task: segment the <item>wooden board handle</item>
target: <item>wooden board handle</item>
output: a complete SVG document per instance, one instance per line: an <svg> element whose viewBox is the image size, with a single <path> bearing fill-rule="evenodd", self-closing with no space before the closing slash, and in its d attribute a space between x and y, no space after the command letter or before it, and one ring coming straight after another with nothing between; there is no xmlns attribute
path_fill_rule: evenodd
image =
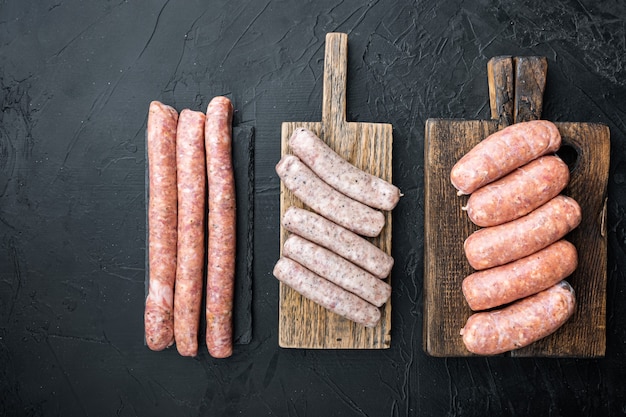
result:
<svg viewBox="0 0 626 417"><path fill-rule="evenodd" d="M327 133L332 135L336 131L340 130L346 122L346 105L347 67L348 35L344 33L327 33L326 38L324 68L322 110L322 124Z"/></svg>
<svg viewBox="0 0 626 417"><path fill-rule="evenodd" d="M498 56L489 60L487 66L491 114L491 118L498 121L499 127L502 128L514 123L541 119L543 96L545 90L547 71L547 61L546 57L532 56L522 57Z"/></svg>

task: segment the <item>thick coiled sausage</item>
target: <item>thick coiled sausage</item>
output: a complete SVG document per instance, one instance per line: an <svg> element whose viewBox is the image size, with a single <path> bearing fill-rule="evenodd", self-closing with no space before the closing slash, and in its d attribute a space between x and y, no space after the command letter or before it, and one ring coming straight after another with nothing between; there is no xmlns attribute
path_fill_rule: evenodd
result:
<svg viewBox="0 0 626 417"><path fill-rule="evenodd" d="M579 225L581 220L581 209L577 202L569 197L559 195L525 216L513 221L496 226L481 229L473 233L465 240L464 245L465 254L471 266L477 270L481 270L505 264L532 254L560 239Z"/></svg>
<svg viewBox="0 0 626 417"><path fill-rule="evenodd" d="M460 333L466 347L470 352L481 355L495 355L526 346L553 333L565 323L574 312L576 303L574 289L565 281L561 281L548 289L518 301L502 309L493 311L476 313L470 316Z"/></svg>
<svg viewBox="0 0 626 417"><path fill-rule="evenodd" d="M397 204L401 195L400 190L391 183L364 171L351 164L334 151L322 140L309 130L305 128L297 128L289 139L289 145L292 152L325 182L342 193L366 205L382 210L392 210Z"/></svg>
<svg viewBox="0 0 626 417"><path fill-rule="evenodd" d="M178 115L175 109L154 100L150 105L147 126L147 142L149 181L148 228L149 285L144 314L145 334L146 343L151 350L161 350L174 344L174 290L176 270L177 223L176 145L176 134Z"/></svg>
<svg viewBox="0 0 626 417"><path fill-rule="evenodd" d="M544 120L536 120L511 125L487 137L473 148L458 161L451 170L450 180L460 194L470 194L479 188L502 177L517 168L539 157L557 151L561 144L561 137L557 127L551 122Z"/></svg>
<svg viewBox="0 0 626 417"><path fill-rule="evenodd" d="M232 161L232 122L233 106L228 98L219 96L212 99L207 108L205 127L205 139L208 185L208 251L206 313L206 343L210 355L216 358L225 358L232 355L233 347L233 323L232 319L235 281L236 234L236 201L234 175Z"/></svg>
<svg viewBox="0 0 626 417"><path fill-rule="evenodd" d="M568 166L557 156L549 155L537 159L517 169L500 179L482 187L471 194L465 208L471 221L480 227L487 227L499 225L526 215L536 208L542 205L560 193L568 184L570 175Z"/></svg>
<svg viewBox="0 0 626 417"><path fill-rule="evenodd" d="M473 273L464 279L462 285L462 290L466 300L471 309L475 311L491 309L534 294L547 288L566 278L574 272L578 263L577 252L575 246L566 240L560 240L533 254L508 264Z"/></svg>

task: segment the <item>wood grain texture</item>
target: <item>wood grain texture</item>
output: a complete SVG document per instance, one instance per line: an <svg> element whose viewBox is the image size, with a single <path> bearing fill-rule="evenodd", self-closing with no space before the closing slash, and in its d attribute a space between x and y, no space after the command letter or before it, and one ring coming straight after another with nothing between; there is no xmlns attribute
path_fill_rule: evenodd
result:
<svg viewBox="0 0 626 417"><path fill-rule="evenodd" d="M294 130L299 127L304 127L315 133L340 155L359 168L388 181L392 181L392 125L383 123L358 123L346 121L347 40L347 35L338 33L329 33L326 37L324 71L324 84L321 122L283 122L281 134L281 155L290 154L288 140ZM375 328L367 328L352 322L328 311L303 297L284 284L280 283L279 300L279 346L286 348L342 349L380 349L389 348L391 341L391 301L387 302L381 309L382 317L380 322ZM386 223L379 237L368 239L388 254L391 254L391 244L392 220L390 212L385 212ZM281 195L280 199L281 217L290 206L307 207L281 184ZM281 226L281 254L283 244L290 233ZM390 276L386 281L390 283Z"/></svg>
<svg viewBox="0 0 626 417"><path fill-rule="evenodd" d="M516 122L537 119L541 114L547 67L544 57L499 57L488 64L490 100L493 120L480 121L432 119L427 120L425 128L425 192L424 349L429 355L442 357L473 356L464 346L459 332L472 313L462 295L461 286L462 280L474 271L468 263L463 250L463 241L477 228L460 208L466 205L469 196L458 197L449 179L451 167L470 149L490 134L506 126L508 119ZM581 206L583 217L581 225L566 237L576 246L579 256L579 267L567 280L576 291L578 307L572 318L557 332L525 348L505 354L505 356L560 357L603 357L606 349L606 294L607 270L606 204L610 148L610 133L606 125L588 123L557 123L563 143L559 153L568 164L571 173L570 182L564 193L575 199ZM514 79L514 87L500 84ZM513 110L510 105L510 93L514 95Z"/></svg>

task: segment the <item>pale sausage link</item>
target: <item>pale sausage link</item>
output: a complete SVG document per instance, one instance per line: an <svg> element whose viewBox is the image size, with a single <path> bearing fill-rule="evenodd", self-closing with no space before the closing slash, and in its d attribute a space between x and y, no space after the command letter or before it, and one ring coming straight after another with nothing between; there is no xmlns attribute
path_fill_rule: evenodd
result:
<svg viewBox="0 0 626 417"><path fill-rule="evenodd" d="M176 346L179 353L184 356L196 356L198 348L198 338L203 286L206 198L206 172L204 144L204 131L205 115L201 112L185 109L180 113L177 131L177 166L178 200L178 227L177 266L174 302L174 326Z"/></svg>
<svg viewBox="0 0 626 417"><path fill-rule="evenodd" d="M146 345L152 350L161 350L174 344L174 325L173 321L175 273L176 269L177 221L176 158L176 134L178 115L176 110L157 101L152 101L150 105L147 126L147 139L149 183L148 218L148 251L149 285L144 316Z"/></svg>
<svg viewBox="0 0 626 417"><path fill-rule="evenodd" d="M233 324L232 317L235 277L236 233L236 202L232 155L232 118L233 106L227 97L214 97L208 105L205 132L208 184L208 204L209 208L208 223L208 256L206 312L206 343L210 355L217 358L224 358L232 355L233 345Z"/></svg>
<svg viewBox="0 0 626 417"><path fill-rule="evenodd" d="M378 308L362 299L312 272L293 260L283 257L278 260L274 268L273 273L276 278L305 297L334 313L367 327L375 327L380 320L381 314Z"/></svg>
<svg viewBox="0 0 626 417"><path fill-rule="evenodd" d="M324 182L297 157L293 155L284 155L276 166L276 171L286 187L298 198L314 211L334 222L358 234L370 237L378 236L385 224L385 214L344 195Z"/></svg>
<svg viewBox="0 0 626 417"><path fill-rule="evenodd" d="M383 281L336 254L316 244L296 235L292 235L284 242L282 256L292 259L313 272L378 307L382 306L389 298L391 293L391 286Z"/></svg>
<svg viewBox="0 0 626 417"><path fill-rule="evenodd" d="M303 237L322 246L354 263L379 278L386 278L390 273L394 264L394 259L389 255L364 238L338 225L311 211L291 206L284 214L281 222L287 230Z"/></svg>
<svg viewBox="0 0 626 417"><path fill-rule="evenodd" d="M382 210L393 210L400 198L400 191L397 187L385 180L362 170L351 164L334 151L321 139L308 129L304 128L297 128L289 139L289 144L291 151L325 182L342 193L368 206Z"/></svg>

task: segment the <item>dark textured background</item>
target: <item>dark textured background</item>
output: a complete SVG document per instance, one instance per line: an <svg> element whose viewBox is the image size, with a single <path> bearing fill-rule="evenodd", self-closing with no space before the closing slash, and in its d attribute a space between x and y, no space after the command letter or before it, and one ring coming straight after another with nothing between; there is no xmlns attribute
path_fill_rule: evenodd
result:
<svg viewBox="0 0 626 417"><path fill-rule="evenodd" d="M626 69L626 7L623 1L564 0L548 1L315 1L277 0L245 1L34 1L0 0L0 415L15 416L262 416L349 416L626 415L626 221ZM603 122L610 127L612 144L608 212L608 245L607 353L605 359L441 359L428 357L422 350L423 188L424 121L430 117L489 118L486 69L488 58L502 54L547 56L549 65L543 117L555 121ZM278 283L270 274L279 252L279 182L273 169L280 156L280 122L320 120L324 35L331 30L349 33L348 120L392 123L394 128L394 181L406 194L394 213L393 331L391 349L379 351L327 351L285 350L277 347ZM255 225L253 337L249 345L238 346L232 359L215 361L203 351L197 359L180 358L175 349L154 353L143 345L144 261L145 250L144 133L149 102L156 98L180 109L187 107L204 110L211 97L227 93L236 106L235 124L255 128Z"/></svg>

